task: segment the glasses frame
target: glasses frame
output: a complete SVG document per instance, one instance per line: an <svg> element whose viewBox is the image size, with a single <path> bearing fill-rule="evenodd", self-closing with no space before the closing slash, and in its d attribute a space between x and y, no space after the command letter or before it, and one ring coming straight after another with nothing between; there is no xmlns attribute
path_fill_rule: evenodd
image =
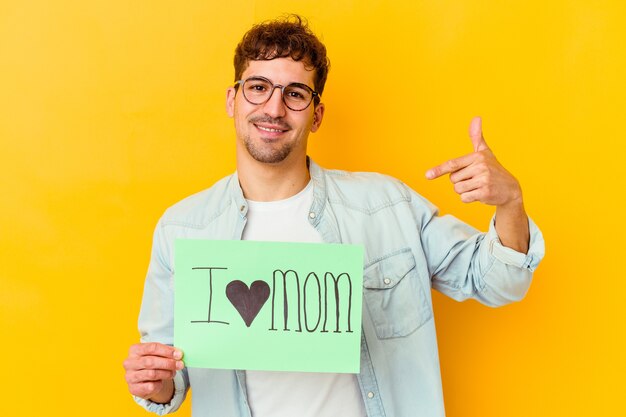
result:
<svg viewBox="0 0 626 417"><path fill-rule="evenodd" d="M268 102L273 95L275 89L279 88L281 92L281 98L285 106L292 111L305 111L315 100L315 105L319 103L321 96L320 94L307 85L302 83L291 83L287 85L274 84L271 80L261 76L252 76L242 80L237 80L234 87L237 90L240 84L242 87L242 95L250 104L257 105L262 105ZM243 86L248 80L259 80L267 82L272 86L271 91L266 100L260 103L253 103L246 95ZM294 109L287 104L284 94L285 89L290 86L295 86L309 90L311 93L311 99L305 107L301 109Z"/></svg>

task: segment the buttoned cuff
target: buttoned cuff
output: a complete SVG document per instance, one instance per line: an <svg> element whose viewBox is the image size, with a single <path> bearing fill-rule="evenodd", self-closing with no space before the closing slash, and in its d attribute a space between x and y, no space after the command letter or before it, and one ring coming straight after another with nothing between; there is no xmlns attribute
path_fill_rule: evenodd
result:
<svg viewBox="0 0 626 417"><path fill-rule="evenodd" d="M176 411L182 404L185 398L186 391L183 371L177 371L174 380L174 395L171 401L166 404L161 404L153 402L149 400L134 396L133 397L136 402L148 411L152 412L158 415L165 415Z"/></svg>
<svg viewBox="0 0 626 417"><path fill-rule="evenodd" d="M505 264L527 269L533 272L545 255L545 243L541 232L532 219L528 218L530 235L529 248L527 253L522 253L508 247L502 246L495 227L496 216L494 215L491 220L489 229L485 237L488 243L488 252L497 260Z"/></svg>

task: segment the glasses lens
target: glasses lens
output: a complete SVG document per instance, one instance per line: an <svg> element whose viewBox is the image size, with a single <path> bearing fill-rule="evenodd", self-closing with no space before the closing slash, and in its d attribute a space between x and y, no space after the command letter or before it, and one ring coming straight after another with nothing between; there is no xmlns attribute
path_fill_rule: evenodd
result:
<svg viewBox="0 0 626 417"><path fill-rule="evenodd" d="M312 99L313 95L311 90L307 87L299 84L291 84L286 86L284 90L284 99L287 106L293 110L302 110L306 108L310 103Z"/></svg>
<svg viewBox="0 0 626 417"><path fill-rule="evenodd" d="M242 88L244 97L251 103L258 105L265 103L271 96L276 86L274 86L268 79L252 77L244 81ZM303 110L307 108L313 99L313 90L309 87L303 84L298 83L294 83L284 87L283 99L288 108L297 111Z"/></svg>
<svg viewBox="0 0 626 417"><path fill-rule="evenodd" d="M262 104L268 99L272 92L272 84L268 81L263 79L257 78L250 78L245 81L243 85L243 94L247 100L254 104Z"/></svg>

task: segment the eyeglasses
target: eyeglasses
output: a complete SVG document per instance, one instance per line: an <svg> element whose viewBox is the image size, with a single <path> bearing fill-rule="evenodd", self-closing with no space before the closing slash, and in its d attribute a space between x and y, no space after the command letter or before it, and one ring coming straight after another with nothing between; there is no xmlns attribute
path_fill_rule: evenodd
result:
<svg viewBox="0 0 626 417"><path fill-rule="evenodd" d="M256 76L245 79L236 81L235 88L241 85L244 98L250 103L256 105L261 105L268 101L277 87L281 90L282 99L286 107L294 111L302 111L306 109L315 98L317 104L320 99L320 95L305 84L299 83L292 83L285 86L277 84L273 84L270 80L263 77Z"/></svg>

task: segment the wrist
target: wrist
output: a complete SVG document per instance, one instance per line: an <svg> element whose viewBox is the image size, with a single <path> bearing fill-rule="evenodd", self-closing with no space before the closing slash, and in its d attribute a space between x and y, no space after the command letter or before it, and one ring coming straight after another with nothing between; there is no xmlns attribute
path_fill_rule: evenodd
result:
<svg viewBox="0 0 626 417"><path fill-rule="evenodd" d="M161 389L156 393L147 398L149 400L155 403L163 404L167 404L171 402L173 398L175 393L175 389L173 379L166 380L162 380Z"/></svg>
<svg viewBox="0 0 626 417"><path fill-rule="evenodd" d="M512 210L510 211L517 210L523 210L523 200L522 191L518 183L517 186L513 191L512 189L509 199L505 202L496 206L497 209Z"/></svg>

